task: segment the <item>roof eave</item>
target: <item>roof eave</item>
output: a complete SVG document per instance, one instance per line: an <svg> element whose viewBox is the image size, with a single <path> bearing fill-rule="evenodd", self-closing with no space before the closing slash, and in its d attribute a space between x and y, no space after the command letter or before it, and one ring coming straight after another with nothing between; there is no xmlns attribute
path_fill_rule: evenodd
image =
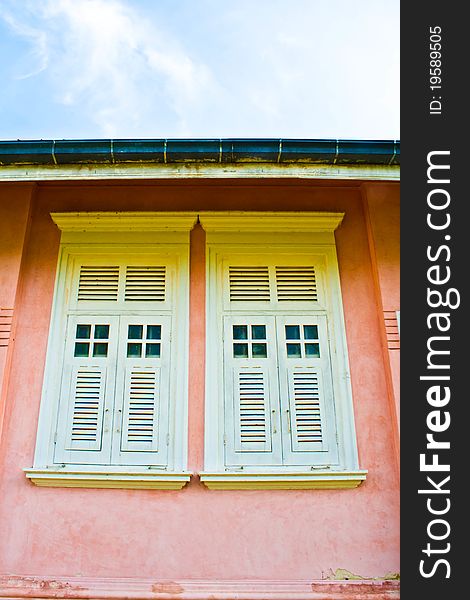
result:
<svg viewBox="0 0 470 600"><path fill-rule="evenodd" d="M111 164L219 164L224 165L247 164L362 165L374 165L389 166L398 165L400 157L400 143L396 140L388 140L282 139L253 139L228 138L224 139L133 139L63 140L0 141L0 166L21 165L48 165Z"/></svg>

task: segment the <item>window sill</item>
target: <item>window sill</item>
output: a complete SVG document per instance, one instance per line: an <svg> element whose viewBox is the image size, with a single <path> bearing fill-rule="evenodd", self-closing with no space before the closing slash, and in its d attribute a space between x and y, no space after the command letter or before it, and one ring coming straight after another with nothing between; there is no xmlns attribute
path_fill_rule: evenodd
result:
<svg viewBox="0 0 470 600"><path fill-rule="evenodd" d="M231 472L212 473L206 472L200 473L200 479L209 489L227 489L231 490L240 489L338 489L357 488L366 478L367 470L349 471L326 471L281 473L253 472L249 473Z"/></svg>
<svg viewBox="0 0 470 600"><path fill-rule="evenodd" d="M178 490L185 486L190 479L190 472L153 472L149 470L138 472L124 471L95 471L82 469L68 470L61 469L27 468L23 470L34 485L45 487L103 488L144 489Z"/></svg>

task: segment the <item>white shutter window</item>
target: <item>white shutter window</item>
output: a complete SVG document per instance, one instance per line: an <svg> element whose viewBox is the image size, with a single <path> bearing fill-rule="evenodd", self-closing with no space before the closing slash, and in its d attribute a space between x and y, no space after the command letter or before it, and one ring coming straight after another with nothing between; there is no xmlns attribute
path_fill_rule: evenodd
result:
<svg viewBox="0 0 470 600"><path fill-rule="evenodd" d="M150 367L136 366L126 369L124 393L124 403L122 411L122 424L121 451L158 451L158 434L160 417L159 413L160 401L160 369L156 367Z"/></svg>
<svg viewBox="0 0 470 600"><path fill-rule="evenodd" d="M101 450L103 427L106 368L91 365L75 367L72 372L72 383L70 391L70 412L67 429L66 450L90 450L97 451Z"/></svg>
<svg viewBox="0 0 470 600"><path fill-rule="evenodd" d="M310 466L335 464L338 458L331 363L326 314L318 304L317 266L307 259L291 258L284 263L275 257L261 265L262 258L247 257L244 264L233 264L228 260L224 261L224 289L228 291L229 302L224 302L224 346L225 454L227 466Z"/></svg>
<svg viewBox="0 0 470 600"><path fill-rule="evenodd" d="M224 380L226 415L226 442L225 447L227 464L236 465L276 464L280 459L281 453L280 438L279 399L275 356L276 352L274 319L267 317L248 318L241 317L226 317L224 321Z"/></svg>
<svg viewBox="0 0 470 600"><path fill-rule="evenodd" d="M207 233L207 307L205 465L201 478L210 489L290 489L355 487L365 479L366 472L359 469L340 282L334 232L344 215L337 213L287 212L231 212L224 215L217 212L201 213L198 219ZM261 345L254 353L252 325L266 326L267 355L263 358Z"/></svg>
<svg viewBox="0 0 470 600"><path fill-rule="evenodd" d="M281 302L315 302L318 300L315 270L314 266L275 266L276 290L277 300Z"/></svg>
<svg viewBox="0 0 470 600"><path fill-rule="evenodd" d="M323 297L321 278L318 274L318 266L309 258L302 260L294 256L289 260L272 262L274 257L261 257L247 256L234 263L229 260L224 260L223 267L224 306L227 311L250 310L255 313L265 310L275 310L279 314L291 310L314 310L320 308L320 303Z"/></svg>
<svg viewBox="0 0 470 600"><path fill-rule="evenodd" d="M269 389L269 375L266 370L260 366L245 367L234 368L233 377L234 388L233 392L236 434L235 448L237 452L255 451L262 452L272 452L271 407Z"/></svg>
<svg viewBox="0 0 470 600"><path fill-rule="evenodd" d="M131 310L139 311L144 314L150 312L172 310L174 301L172 296L171 287L175 279L175 272L174 263L170 260L164 261L156 255L151 259L141 256L102 256L84 257L76 261L73 268L69 308L78 311L106 311L112 314L116 312L121 313Z"/></svg>
<svg viewBox="0 0 470 600"><path fill-rule="evenodd" d="M51 319L34 463L33 468L25 468L26 476L39 486L180 489L189 479L187 464L189 265L189 232L198 218L195 213L138 212L63 213L50 215L62 232Z"/></svg>
<svg viewBox="0 0 470 600"><path fill-rule="evenodd" d="M267 266L229 266L229 280L230 302L269 302L271 297L269 271Z"/></svg>
<svg viewBox="0 0 470 600"><path fill-rule="evenodd" d="M121 317L119 353L116 392L115 427L115 436L113 440L113 461L117 464L150 465L166 466L169 430L168 426L171 395L170 383L171 327L171 316Z"/></svg>
<svg viewBox="0 0 470 600"><path fill-rule="evenodd" d="M114 397L115 368L118 333L118 318L109 316L95 317L85 315L69 317L64 354L63 372L59 403L59 409L55 439L55 463L107 464L110 460L111 438L110 428Z"/></svg>
<svg viewBox="0 0 470 600"><path fill-rule="evenodd" d="M164 302L166 289L166 270L165 266L146 266L148 265L137 266L127 265L125 273L125 289L124 296L126 302Z"/></svg>
<svg viewBox="0 0 470 600"><path fill-rule="evenodd" d="M283 417L283 446L284 464L304 465L327 464L335 463L338 457L335 430L335 419L331 373L331 364L326 317L321 315L280 317L276 317L278 344L278 359L281 402Z"/></svg>
<svg viewBox="0 0 470 600"><path fill-rule="evenodd" d="M170 379L171 329L174 296L172 290L175 268L156 259L153 263L147 259L116 256L110 265L98 257L77 262L74 269L75 278L72 282L71 308L83 315L71 317L66 348L55 461L66 464L104 464L168 467L169 419L170 404L173 392ZM90 315L105 310L110 316ZM101 339L112 331L112 338ZM130 310L135 316L128 316Z"/></svg>
<svg viewBox="0 0 470 600"><path fill-rule="evenodd" d="M80 266L77 298L78 302L115 302L118 298L119 270L119 266L99 265L89 265L85 264Z"/></svg>
<svg viewBox="0 0 470 600"><path fill-rule="evenodd" d="M300 367L288 368L288 386L289 404L288 427L293 451L310 451L321 450L324 436L322 418L323 408L322 404L323 392L321 380L321 372L318 368Z"/></svg>

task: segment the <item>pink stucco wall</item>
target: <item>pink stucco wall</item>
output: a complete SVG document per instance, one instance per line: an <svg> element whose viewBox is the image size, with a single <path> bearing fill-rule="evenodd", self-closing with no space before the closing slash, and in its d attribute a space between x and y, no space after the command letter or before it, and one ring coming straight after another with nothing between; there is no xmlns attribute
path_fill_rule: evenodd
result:
<svg viewBox="0 0 470 600"><path fill-rule="evenodd" d="M176 183L66 184L44 184L39 187L32 209L32 221L21 270L22 293L16 308L17 330L8 386L6 419L0 450L2 489L0 496L0 573L20 575L95 577L149 577L169 579L245 580L319 579L331 569L342 568L364 576L379 577L398 570L398 479L389 402L377 302L363 201L359 185L276 181L249 182ZM210 491L195 478L180 491L37 488L26 479L21 468L32 465L60 232L49 218L49 211L106 210L301 210L346 211L345 220L336 235L349 350L360 466L369 470L367 481L354 490L250 491ZM189 467L196 472L203 470L205 235L199 226L191 234Z"/></svg>
<svg viewBox="0 0 470 600"><path fill-rule="evenodd" d="M394 444L399 447L400 405L400 377L399 336L395 326L387 331L385 318L394 316L400 308L400 244L400 214L399 191L398 186L387 183L381 184L364 184L362 188L368 233L370 250L379 316L381 324L385 372L389 392L390 408L392 415L392 422L396 427L394 433Z"/></svg>
<svg viewBox="0 0 470 600"><path fill-rule="evenodd" d="M11 184L0 186L0 441L2 436L2 427L7 406L6 401L11 360L13 352L16 325L15 306L19 301L19 296L21 292L19 284L24 245L29 229L31 200L34 194L35 184L25 184L15 185Z"/></svg>

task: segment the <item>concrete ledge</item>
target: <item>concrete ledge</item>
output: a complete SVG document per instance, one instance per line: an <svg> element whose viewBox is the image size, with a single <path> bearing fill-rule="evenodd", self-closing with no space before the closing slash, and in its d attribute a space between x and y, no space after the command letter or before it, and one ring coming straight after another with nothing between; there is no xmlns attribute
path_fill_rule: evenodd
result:
<svg viewBox="0 0 470 600"><path fill-rule="evenodd" d="M367 470L353 471L339 471L335 472L326 470L300 473L293 472L289 473L243 472L228 472L214 473L204 472L199 474L202 482L210 489L329 489L343 489L358 487L366 478Z"/></svg>
<svg viewBox="0 0 470 600"><path fill-rule="evenodd" d="M27 478L37 486L46 487L104 488L143 489L154 489L177 490L185 486L190 479L190 473L168 473L159 471L133 472L100 472L96 471L53 469L27 468L23 470Z"/></svg>
<svg viewBox="0 0 470 600"><path fill-rule="evenodd" d="M0 598L11 600L19 598L96 600L100 599L121 600L168 600L172 599L189 600L253 600L399 600L399 582L387 580L343 580L339 581L319 580L250 581L181 580L177 581L124 578L96 578L21 576L12 575L0 577Z"/></svg>

